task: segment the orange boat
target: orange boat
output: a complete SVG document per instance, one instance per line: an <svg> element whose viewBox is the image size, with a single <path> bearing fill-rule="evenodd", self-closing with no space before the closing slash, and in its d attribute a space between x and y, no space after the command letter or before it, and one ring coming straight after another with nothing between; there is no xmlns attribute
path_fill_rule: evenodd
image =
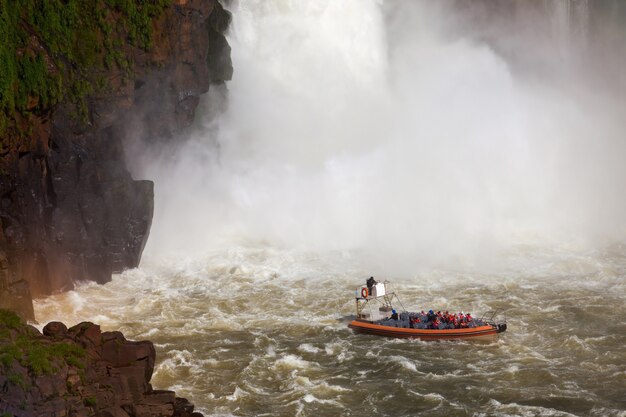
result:
<svg viewBox="0 0 626 417"><path fill-rule="evenodd" d="M356 332L381 336L401 338L448 339L487 337L506 331L506 319L496 319L497 313L491 312L465 323L461 327L446 323L439 323L436 328L429 315L407 312L394 292L388 291L387 286L388 282L378 283L371 277L365 286L357 287L356 292L356 303L357 313L356 318L347 325ZM397 314L393 304L398 303L403 311Z"/></svg>

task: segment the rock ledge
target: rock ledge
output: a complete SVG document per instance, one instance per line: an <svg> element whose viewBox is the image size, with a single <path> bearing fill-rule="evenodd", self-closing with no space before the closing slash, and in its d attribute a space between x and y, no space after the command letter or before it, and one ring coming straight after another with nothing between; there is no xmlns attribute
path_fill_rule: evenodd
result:
<svg viewBox="0 0 626 417"><path fill-rule="evenodd" d="M84 322L68 329L62 322L50 322L44 327L42 335L36 328L23 324L14 314L0 310L0 416L29 417L40 416L71 417L202 417L202 413L194 412L194 405L184 398L179 398L171 391L153 389L150 383L155 363L155 348L150 341L127 341L121 332L102 332L99 325L88 322Z"/></svg>

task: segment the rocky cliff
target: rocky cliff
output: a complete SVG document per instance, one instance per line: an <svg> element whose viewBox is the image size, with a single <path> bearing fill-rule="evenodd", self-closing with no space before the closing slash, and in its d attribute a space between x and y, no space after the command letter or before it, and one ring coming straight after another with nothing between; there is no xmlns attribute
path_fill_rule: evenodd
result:
<svg viewBox="0 0 626 417"><path fill-rule="evenodd" d="M120 332L101 332L99 325L85 322L68 329L63 323L57 322L48 323L41 334L35 327L24 325L16 315L0 310L0 415L24 417L35 416L46 416L153 417L201 417L202 414L194 412L194 406L185 399L176 397L174 392L153 389L150 383L155 363L155 349L151 342L128 342Z"/></svg>
<svg viewBox="0 0 626 417"><path fill-rule="evenodd" d="M0 31L0 36L15 40L17 46L0 51L0 64L15 61L14 81L0 80L0 112L0 291L0 307L18 310L24 317L33 318L31 298L71 289L77 280L109 281L112 274L138 265L150 229L153 210L153 183L148 180L133 180L126 166L124 144L131 136L149 140L172 139L192 122L200 96L208 91L211 84L222 84L232 76L230 49L224 35L230 21L230 15L217 0L174 0L149 3L116 1L101 0L94 2L69 2L85 11L70 10L70 4L61 2L33 2L32 8L1 5L0 20L17 28L12 32ZM92 13L98 23L92 26L85 22L85 13ZM63 34L70 46L64 44Z"/></svg>

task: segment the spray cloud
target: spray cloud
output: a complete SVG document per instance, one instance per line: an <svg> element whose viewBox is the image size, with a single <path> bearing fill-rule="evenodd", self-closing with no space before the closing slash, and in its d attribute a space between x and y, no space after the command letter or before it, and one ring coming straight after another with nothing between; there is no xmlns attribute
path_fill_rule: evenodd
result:
<svg viewBox="0 0 626 417"><path fill-rule="evenodd" d="M596 86L587 72L579 70L574 59L579 46L552 33L560 26L548 20L540 23L532 8L515 13L517 26L506 25L508 17L491 20L490 2L337 0L247 0L232 4L234 19L230 37L235 74L230 86L227 111L204 125L193 139L176 148L152 150L132 161L135 176L155 179L156 211L147 253L158 254L203 252L216 245L267 243L271 245L319 250L356 250L375 269L411 274L419 264L482 259L496 249L522 242L561 242L591 243L622 240L626 233L626 202L623 191L625 145L622 137L626 120L623 100Z"/></svg>

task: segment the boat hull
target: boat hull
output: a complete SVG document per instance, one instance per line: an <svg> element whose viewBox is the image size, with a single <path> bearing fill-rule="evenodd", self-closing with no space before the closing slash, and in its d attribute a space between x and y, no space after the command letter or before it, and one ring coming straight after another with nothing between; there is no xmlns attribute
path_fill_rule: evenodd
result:
<svg viewBox="0 0 626 417"><path fill-rule="evenodd" d="M491 337L505 330L502 327L487 325L472 328L452 329L423 329L401 328L376 324L370 322L358 320L353 320L348 326L356 332L361 333L387 337L404 338L437 339L458 339L482 337Z"/></svg>

